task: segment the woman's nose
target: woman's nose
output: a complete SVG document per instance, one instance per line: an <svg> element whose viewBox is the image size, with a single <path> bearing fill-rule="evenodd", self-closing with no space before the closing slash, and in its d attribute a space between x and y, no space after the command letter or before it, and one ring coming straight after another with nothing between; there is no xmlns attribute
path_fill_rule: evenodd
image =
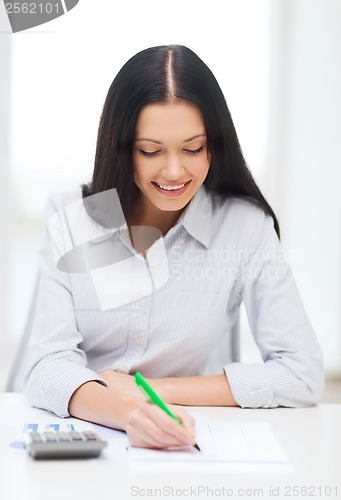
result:
<svg viewBox="0 0 341 500"><path fill-rule="evenodd" d="M185 170L184 166L183 166L180 158L176 155L171 155L173 156L168 156L165 161L165 163L162 169L162 174L165 179L172 180L177 180L182 178Z"/></svg>

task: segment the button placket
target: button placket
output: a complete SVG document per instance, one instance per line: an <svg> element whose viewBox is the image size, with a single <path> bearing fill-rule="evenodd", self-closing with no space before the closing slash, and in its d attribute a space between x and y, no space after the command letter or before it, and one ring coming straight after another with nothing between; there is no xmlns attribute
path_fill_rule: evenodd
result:
<svg viewBox="0 0 341 500"><path fill-rule="evenodd" d="M149 317L150 313L151 303L150 297L141 297L136 303L136 308L134 314L134 319L129 341L129 365L135 364L140 357L144 351L147 340L147 336L149 324Z"/></svg>

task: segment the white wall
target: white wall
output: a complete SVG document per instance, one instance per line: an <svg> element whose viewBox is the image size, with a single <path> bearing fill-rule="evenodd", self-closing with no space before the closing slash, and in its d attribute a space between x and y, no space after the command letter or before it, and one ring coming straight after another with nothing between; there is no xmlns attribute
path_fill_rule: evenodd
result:
<svg viewBox="0 0 341 500"><path fill-rule="evenodd" d="M1 175L0 206L0 328L0 339L4 339L6 335L8 323L8 288L4 285L8 283L8 265L10 241L10 225L9 214L11 210L9 192L8 186L9 182L9 150L8 146L9 138L9 131L8 127L9 117L10 66L11 43L9 36L0 36L0 66L1 70L0 87L0 168ZM0 353L0 370L9 354L11 346L8 342L6 344L2 342ZM0 23L0 30L8 26Z"/></svg>
<svg viewBox="0 0 341 500"><path fill-rule="evenodd" d="M324 350L328 374L341 374L341 157L341 2L337 0L273 0L272 88L269 142L268 176L264 183L268 196L280 219L283 245L287 253L308 314Z"/></svg>

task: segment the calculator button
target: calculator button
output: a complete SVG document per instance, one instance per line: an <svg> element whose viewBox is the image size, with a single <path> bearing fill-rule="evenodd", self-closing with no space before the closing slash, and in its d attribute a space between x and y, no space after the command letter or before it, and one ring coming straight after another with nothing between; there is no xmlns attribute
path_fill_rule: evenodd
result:
<svg viewBox="0 0 341 500"><path fill-rule="evenodd" d="M60 431L60 432L57 433L58 440L61 442L70 442L71 440L68 434L68 433Z"/></svg>
<svg viewBox="0 0 341 500"><path fill-rule="evenodd" d="M87 441L97 441L98 439L97 435L93 432L89 431L84 431L83 434L85 437Z"/></svg>
<svg viewBox="0 0 341 500"><path fill-rule="evenodd" d="M40 433L36 432L31 432L29 435L32 442L42 442L42 437L41 439Z"/></svg>
<svg viewBox="0 0 341 500"><path fill-rule="evenodd" d="M69 434L70 438L74 441L83 441L83 437L82 436L79 432L73 431L69 432Z"/></svg>
<svg viewBox="0 0 341 500"><path fill-rule="evenodd" d="M46 441L49 442L55 442L57 441L57 437L56 437L55 433L51 432L44 432L43 435L44 436Z"/></svg>

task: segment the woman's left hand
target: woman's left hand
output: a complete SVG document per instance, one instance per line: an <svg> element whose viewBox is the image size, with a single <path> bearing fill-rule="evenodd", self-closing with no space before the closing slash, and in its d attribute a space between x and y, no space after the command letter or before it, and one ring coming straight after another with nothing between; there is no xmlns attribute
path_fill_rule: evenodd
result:
<svg viewBox="0 0 341 500"><path fill-rule="evenodd" d="M138 388L135 382L134 376L119 371L111 370L106 370L99 373L99 376L108 384L108 388L132 396L141 400L146 400L146 398Z"/></svg>

